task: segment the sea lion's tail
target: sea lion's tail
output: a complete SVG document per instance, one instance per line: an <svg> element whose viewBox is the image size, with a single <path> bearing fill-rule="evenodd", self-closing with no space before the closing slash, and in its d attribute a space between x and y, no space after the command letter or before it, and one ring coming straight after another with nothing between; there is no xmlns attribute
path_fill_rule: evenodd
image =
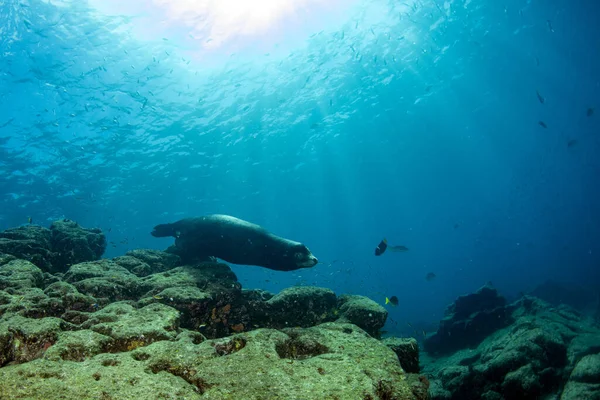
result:
<svg viewBox="0 0 600 400"><path fill-rule="evenodd" d="M160 224L154 227L153 231L151 233L152 236L157 237L167 237L171 236L175 237L176 233L173 224L169 223L167 224Z"/></svg>

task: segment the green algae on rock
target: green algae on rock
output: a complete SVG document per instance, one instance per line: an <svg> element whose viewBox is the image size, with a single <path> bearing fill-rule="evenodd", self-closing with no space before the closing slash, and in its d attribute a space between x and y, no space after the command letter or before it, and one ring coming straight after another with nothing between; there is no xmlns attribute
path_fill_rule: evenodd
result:
<svg viewBox="0 0 600 400"><path fill-rule="evenodd" d="M173 308L159 303L154 303L138 309L125 302L117 302L109 305L93 314L87 321L82 324L81 328L88 329L106 336L110 337L114 340L109 350L114 352L131 350L161 340L174 340L177 335L177 329L179 325L179 312Z"/></svg>
<svg viewBox="0 0 600 400"><path fill-rule="evenodd" d="M64 219L55 221L49 229L35 225L24 226L10 229L0 232L0 253L10 254L20 259L28 260L46 272L59 272L67 270L71 265L86 261L99 260L106 248L106 239L100 229L93 228L89 229L83 228L73 221Z"/></svg>
<svg viewBox="0 0 600 400"><path fill-rule="evenodd" d="M154 273L167 271L181 265L181 260L179 256L161 251L149 249L136 249L126 253L124 256L114 258L113 261L129 270L131 272L141 277L150 275Z"/></svg>
<svg viewBox="0 0 600 400"><path fill-rule="evenodd" d="M384 325L386 321L388 313L384 307L372 300L364 296L354 295L343 295L338 298L339 317L338 322L349 322L359 326L371 335L379 338L380 330Z"/></svg>
<svg viewBox="0 0 600 400"><path fill-rule="evenodd" d="M3 236L23 251L37 237L38 252L28 261L0 253L0 399L26 398L65 399L99 398L104 399L176 398L199 399L295 399L426 400L429 382L421 376L403 372L396 353L375 339L387 316L385 309L369 299L358 296L337 296L329 289L314 287L293 287L275 295L261 291L243 291L234 273L225 263L209 262L181 266L178 256L153 250L135 250L113 260L86 259L67 266L81 254L90 259L90 242L101 249L102 239L97 231L80 228L69 220L50 229L30 227ZM54 239L62 246L61 255L53 254ZM88 250L69 249L68 245L82 246L87 244Z"/></svg>
<svg viewBox="0 0 600 400"><path fill-rule="evenodd" d="M426 400L426 382L403 373L395 353L357 327L349 324L328 323L314 327L283 330L260 329L231 337L195 343L190 335L177 340L159 341L134 351L112 354L98 354L79 362L56 361L54 356L24 364L8 366L0 369L0 391L7 399L40 396L47 400L93 398L120 399L161 398L265 400L269 399L312 400L379 399ZM292 344L302 347L296 352L281 349Z"/></svg>

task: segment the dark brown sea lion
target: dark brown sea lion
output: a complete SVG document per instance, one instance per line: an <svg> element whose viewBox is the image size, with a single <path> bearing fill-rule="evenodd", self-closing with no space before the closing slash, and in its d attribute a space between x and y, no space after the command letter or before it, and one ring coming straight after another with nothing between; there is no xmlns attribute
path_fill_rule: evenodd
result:
<svg viewBox="0 0 600 400"><path fill-rule="evenodd" d="M260 226L231 216L214 214L201 217L187 218L171 223L157 225L151 233L155 237L176 237L175 246L177 253L187 258L215 257L234 264L253 265L281 271L288 271L312 267L319 263L317 259L304 244L277 236L269 232Z"/></svg>

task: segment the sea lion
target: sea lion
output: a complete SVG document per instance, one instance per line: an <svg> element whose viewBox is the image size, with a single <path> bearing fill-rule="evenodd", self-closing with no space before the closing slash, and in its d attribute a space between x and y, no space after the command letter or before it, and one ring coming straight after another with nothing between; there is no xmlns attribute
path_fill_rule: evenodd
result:
<svg viewBox="0 0 600 400"><path fill-rule="evenodd" d="M185 256L184 258L213 256L234 264L253 265L280 271L288 271L312 267L319 263L317 259L304 244L277 236L269 232L260 226L231 216L215 214L201 217L187 218L171 223L156 225L150 235L156 237L175 237L175 247L177 252Z"/></svg>

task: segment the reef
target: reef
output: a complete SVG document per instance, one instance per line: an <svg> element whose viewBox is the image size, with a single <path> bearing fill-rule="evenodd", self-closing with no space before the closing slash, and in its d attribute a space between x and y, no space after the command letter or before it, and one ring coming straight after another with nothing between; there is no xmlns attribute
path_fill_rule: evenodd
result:
<svg viewBox="0 0 600 400"><path fill-rule="evenodd" d="M427 353L421 356L423 366L422 371L431 381L430 395L433 400L510 399L551 399L570 400L581 399L600 400L600 327L596 321L565 305L555 306L531 296L525 296L510 304L505 304L493 288L486 286L475 294L459 298L449 309L448 316L441 322L439 331L425 342ZM454 334L461 334L463 338L455 339ZM459 311L463 306L467 310L463 313Z"/></svg>
<svg viewBox="0 0 600 400"><path fill-rule="evenodd" d="M72 221L57 221L48 229L32 225L0 232L0 398L96 399L297 399L428 400L428 380L418 373L418 347L411 341L379 341L379 333L387 318L386 309L367 298L360 296L338 296L329 289L316 287L292 287L275 294L259 290L244 290L228 265L212 261L184 266L178 256L167 252L140 249L112 259L101 259L107 241L99 230L82 228Z"/></svg>
<svg viewBox="0 0 600 400"><path fill-rule="evenodd" d="M445 316L440 322L437 332L425 340L424 346L425 350L432 354L446 354L459 349L476 345L493 332L511 323L510 314L510 307L506 307L506 300L490 285L486 285L474 293L458 297L455 302L446 309Z"/></svg>

